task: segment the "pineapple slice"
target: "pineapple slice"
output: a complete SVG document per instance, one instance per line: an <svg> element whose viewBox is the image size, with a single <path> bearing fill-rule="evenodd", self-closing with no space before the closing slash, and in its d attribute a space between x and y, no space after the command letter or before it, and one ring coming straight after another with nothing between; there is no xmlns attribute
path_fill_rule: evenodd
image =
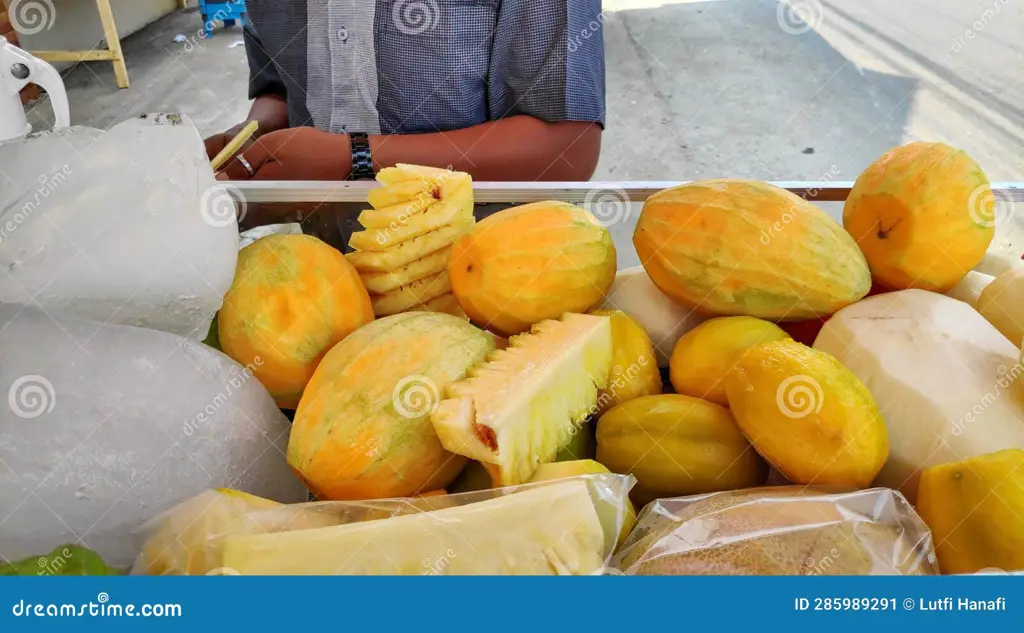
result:
<svg viewBox="0 0 1024 633"><path fill-rule="evenodd" d="M357 219L364 228L371 229L384 229L392 226L396 227L408 222L415 216L439 201L428 193L424 192L414 199L403 201L390 206L361 211Z"/></svg>
<svg viewBox="0 0 1024 633"><path fill-rule="evenodd" d="M566 444L589 415L596 411L598 391L606 387L612 363L611 325L608 317L567 313L559 320L550 320L534 325L530 332L511 337L506 349L492 352L485 363L470 370L468 378L448 385L448 398L439 403L431 418L436 432L446 450L486 463L499 485L515 485L528 481L540 464L553 461L560 447Z"/></svg>
<svg viewBox="0 0 1024 633"><path fill-rule="evenodd" d="M394 206L421 198L428 199L435 199L432 194L433 186L429 181L413 179L378 188L371 189L368 193L368 201L373 208L378 209Z"/></svg>
<svg viewBox="0 0 1024 633"><path fill-rule="evenodd" d="M345 255L358 272L387 272L400 269L415 261L442 249L447 249L473 226L473 221L469 220L445 226L402 243L386 251L358 251Z"/></svg>
<svg viewBox="0 0 1024 633"><path fill-rule="evenodd" d="M569 479L469 504L431 511L323 528L225 538L222 565L244 575L584 575L602 568L606 546L605 532L586 481Z"/></svg>
<svg viewBox="0 0 1024 633"><path fill-rule="evenodd" d="M370 295L375 315L379 317L391 315L406 311L429 300L452 291L446 269L441 272L422 279L382 295Z"/></svg>
<svg viewBox="0 0 1024 633"><path fill-rule="evenodd" d="M366 273L361 273L361 278L367 290L372 294L382 295L399 288L424 278L447 270L450 253L450 249L444 249L428 255L392 272Z"/></svg>
<svg viewBox="0 0 1024 633"><path fill-rule="evenodd" d="M361 251L383 251L389 248L438 228L473 218L473 207L472 186L466 183L450 197L441 199L417 214L381 228L369 229L352 233L349 242L351 247Z"/></svg>
<svg viewBox="0 0 1024 633"><path fill-rule="evenodd" d="M421 180L425 178L436 178L447 174L460 173L445 169L440 168L398 163L395 167L388 167L379 171L376 178L382 184L391 186L413 180Z"/></svg>
<svg viewBox="0 0 1024 633"><path fill-rule="evenodd" d="M366 229L350 235L349 244L357 251L347 256L357 270L370 295L376 316L384 316L417 309L448 312L468 319L459 307L435 302L436 307L424 305L451 291L447 269L451 245L474 225L472 179L468 174L430 167L400 164L380 171L378 179L384 186L370 191L367 197L374 208L360 212L359 222Z"/></svg>

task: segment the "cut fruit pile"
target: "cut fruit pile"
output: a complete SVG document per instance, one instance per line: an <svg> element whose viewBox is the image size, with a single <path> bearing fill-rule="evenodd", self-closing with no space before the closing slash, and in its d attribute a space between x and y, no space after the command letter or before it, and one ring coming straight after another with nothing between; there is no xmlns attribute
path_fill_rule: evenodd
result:
<svg viewBox="0 0 1024 633"><path fill-rule="evenodd" d="M360 213L359 222L366 229L352 234L349 245L357 251L346 255L358 272L370 295L375 314L379 317L415 310L441 312L467 318L452 294L448 273L451 245L474 225L472 183L469 174L430 167L399 164L380 171L376 179L385 186L369 191L368 200L373 208Z"/></svg>

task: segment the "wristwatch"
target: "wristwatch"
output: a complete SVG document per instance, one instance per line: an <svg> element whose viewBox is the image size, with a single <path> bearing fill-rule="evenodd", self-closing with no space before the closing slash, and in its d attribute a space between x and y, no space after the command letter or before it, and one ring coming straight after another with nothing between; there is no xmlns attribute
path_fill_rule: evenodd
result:
<svg viewBox="0 0 1024 633"><path fill-rule="evenodd" d="M373 179L375 175L368 136L365 132L349 133L351 148L351 156L352 170L349 177L350 180Z"/></svg>

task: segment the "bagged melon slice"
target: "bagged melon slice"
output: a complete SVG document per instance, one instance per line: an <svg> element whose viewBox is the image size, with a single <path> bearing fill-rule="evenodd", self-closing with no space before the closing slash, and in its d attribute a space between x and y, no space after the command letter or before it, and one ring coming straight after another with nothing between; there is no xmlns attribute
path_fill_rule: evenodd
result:
<svg viewBox="0 0 1024 633"><path fill-rule="evenodd" d="M586 575L603 568L606 536L586 482L576 479L528 489L471 504L319 529L226 538L223 546L223 566L242 575L417 575L442 573L446 575Z"/></svg>
<svg viewBox="0 0 1024 633"><path fill-rule="evenodd" d="M440 403L430 418L446 450L469 457L489 465L497 485L515 485L528 481L540 464L553 461L560 447L568 443L589 415L596 411L598 391L606 387L612 362L612 341L610 321L607 317L567 313L559 320L547 320L533 326L531 331L511 338L507 349L492 352L485 363L472 369L466 379L449 385L447 398Z"/></svg>

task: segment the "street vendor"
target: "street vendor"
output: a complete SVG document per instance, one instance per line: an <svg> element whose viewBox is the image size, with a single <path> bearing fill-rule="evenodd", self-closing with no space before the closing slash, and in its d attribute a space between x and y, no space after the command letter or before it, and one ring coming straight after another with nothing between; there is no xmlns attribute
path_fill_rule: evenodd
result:
<svg viewBox="0 0 1024 633"><path fill-rule="evenodd" d="M451 168L469 173L477 180L520 181L588 181L597 165L605 108L605 82L600 0L319 0L295 1L247 0L249 18L243 31L250 71L249 98L254 100L247 121L259 122L259 134L228 162L221 179L332 180L373 178L375 171L400 162ZM206 140L207 152L213 158L246 122Z"/></svg>

